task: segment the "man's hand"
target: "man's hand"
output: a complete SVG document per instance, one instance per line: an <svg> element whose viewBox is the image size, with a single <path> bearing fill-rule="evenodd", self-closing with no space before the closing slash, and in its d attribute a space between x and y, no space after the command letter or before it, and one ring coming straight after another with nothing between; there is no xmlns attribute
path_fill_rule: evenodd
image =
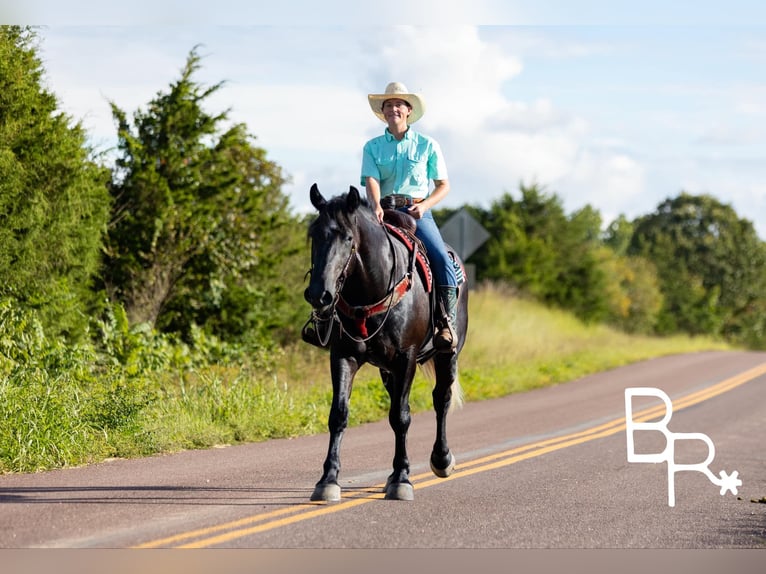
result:
<svg viewBox="0 0 766 574"><path fill-rule="evenodd" d="M373 209L378 221L382 224L383 222L384 215L384 211L379 202L375 203L375 204Z"/></svg>
<svg viewBox="0 0 766 574"><path fill-rule="evenodd" d="M383 222L384 211L380 204L380 184L378 180L369 176L366 179L365 184L366 192L368 200L373 207L373 210L380 224L384 223Z"/></svg>
<svg viewBox="0 0 766 574"><path fill-rule="evenodd" d="M427 208L424 204L424 202L420 202L422 203L417 203L412 205L408 208L408 212L413 218L417 220L421 219L427 210Z"/></svg>

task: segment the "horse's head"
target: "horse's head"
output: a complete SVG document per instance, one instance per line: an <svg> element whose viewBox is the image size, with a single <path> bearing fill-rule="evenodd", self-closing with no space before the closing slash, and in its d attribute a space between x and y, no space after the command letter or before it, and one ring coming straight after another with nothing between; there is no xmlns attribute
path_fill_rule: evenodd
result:
<svg viewBox="0 0 766 574"><path fill-rule="evenodd" d="M355 220L355 214L362 203L359 191L351 185L349 192L328 200L323 197L315 183L310 190L311 203L319 213L317 217L311 224L308 232L312 245L310 279L309 284L304 293L304 297L315 309L320 310L330 307L335 301L347 274L351 268L359 241Z"/></svg>

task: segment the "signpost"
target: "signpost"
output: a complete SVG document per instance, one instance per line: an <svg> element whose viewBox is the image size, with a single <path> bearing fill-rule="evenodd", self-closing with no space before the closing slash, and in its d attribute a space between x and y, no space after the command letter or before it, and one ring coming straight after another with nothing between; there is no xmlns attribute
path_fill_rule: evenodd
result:
<svg viewBox="0 0 766 574"><path fill-rule="evenodd" d="M490 236L489 232L473 217L465 209L461 209L449 218L440 229L444 241L450 245L464 262L468 278L468 287L472 289L475 276L475 265L465 263L466 259L478 249Z"/></svg>

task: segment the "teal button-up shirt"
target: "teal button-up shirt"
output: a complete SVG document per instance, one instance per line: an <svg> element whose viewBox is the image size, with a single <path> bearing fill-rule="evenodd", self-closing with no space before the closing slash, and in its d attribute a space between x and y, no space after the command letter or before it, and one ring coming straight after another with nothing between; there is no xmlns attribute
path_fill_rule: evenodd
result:
<svg viewBox="0 0 766 574"><path fill-rule="evenodd" d="M432 138L415 131L410 127L401 141L396 140L386 127L384 134L369 141L364 145L361 174L361 185L366 186L366 177L372 177L380 181L381 197L396 193L410 196L421 200L429 195L429 181L448 179L446 164L439 144Z"/></svg>

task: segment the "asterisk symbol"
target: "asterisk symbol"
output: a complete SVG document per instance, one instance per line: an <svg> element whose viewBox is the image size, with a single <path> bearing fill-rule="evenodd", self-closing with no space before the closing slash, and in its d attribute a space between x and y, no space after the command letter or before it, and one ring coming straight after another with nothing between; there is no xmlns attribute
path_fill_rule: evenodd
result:
<svg viewBox="0 0 766 574"><path fill-rule="evenodd" d="M737 495L737 487L742 485L742 481L738 479L738 471L733 471L730 476L724 471L720 471L719 475L721 478L721 487L720 494L724 496L727 490L731 490L733 495Z"/></svg>

